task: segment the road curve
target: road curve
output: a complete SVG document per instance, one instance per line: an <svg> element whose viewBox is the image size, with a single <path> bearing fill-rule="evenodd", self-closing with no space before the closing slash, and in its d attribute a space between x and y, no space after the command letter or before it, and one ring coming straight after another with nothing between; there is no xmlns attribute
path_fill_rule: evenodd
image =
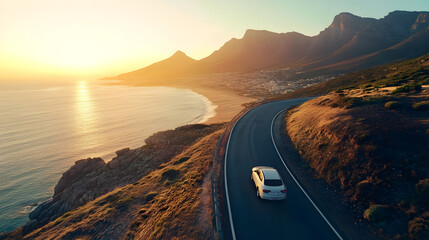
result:
<svg viewBox="0 0 429 240"><path fill-rule="evenodd" d="M320 210L317 209L317 202L313 203L287 170L287 163L283 163L273 143L271 135L271 124L277 113L289 107L305 102L309 98L274 102L261 105L251 110L238 120L232 131L227 144L224 169L225 185L229 222L231 227L232 239L244 240L253 239L341 239L341 235ZM275 167L279 172L288 189L288 195L286 201L270 201L262 200L256 197L256 190L250 179L251 168L260 165Z"/></svg>

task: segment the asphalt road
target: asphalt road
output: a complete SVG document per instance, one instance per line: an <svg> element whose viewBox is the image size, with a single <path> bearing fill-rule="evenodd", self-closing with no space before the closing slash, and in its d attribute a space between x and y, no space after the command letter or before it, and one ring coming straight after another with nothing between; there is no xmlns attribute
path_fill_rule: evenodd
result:
<svg viewBox="0 0 429 240"><path fill-rule="evenodd" d="M271 124L277 113L286 108L302 103L308 99L297 99L270 103L262 105L253 109L243 116L236 124L231 133L227 148L224 173L229 218L229 222L232 230L232 239L246 240L253 239L341 239L341 234L335 226L329 220L329 215L321 210L317 210L317 201L309 199L288 171L276 150L271 135ZM281 201L274 201L262 200L256 197L256 190L254 184L250 181L251 168L260 165L271 166L278 170L288 190L287 200Z"/></svg>

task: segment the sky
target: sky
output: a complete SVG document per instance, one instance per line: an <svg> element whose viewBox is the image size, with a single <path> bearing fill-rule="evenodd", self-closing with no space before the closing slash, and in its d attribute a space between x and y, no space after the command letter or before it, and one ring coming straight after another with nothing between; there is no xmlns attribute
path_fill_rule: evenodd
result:
<svg viewBox="0 0 429 240"><path fill-rule="evenodd" d="M294 31L313 36L329 26L335 15L341 12L349 12L362 17L382 18L390 12L396 10L429 11L429 0L352 0L348 1L342 0L281 0L168 0L0 0L0 81L10 81L58 79L78 80L111 76L141 68L168 57L179 49L192 58L199 59L206 57L232 38L241 38L246 29L261 29L277 32L287 32Z"/></svg>

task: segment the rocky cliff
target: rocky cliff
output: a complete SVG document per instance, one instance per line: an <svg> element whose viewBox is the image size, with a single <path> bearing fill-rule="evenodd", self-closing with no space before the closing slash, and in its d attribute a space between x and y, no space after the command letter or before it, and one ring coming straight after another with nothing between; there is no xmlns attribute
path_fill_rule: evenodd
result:
<svg viewBox="0 0 429 240"><path fill-rule="evenodd" d="M24 235L56 219L65 213L117 188L137 181L164 163L169 161L176 155L194 143L200 138L221 128L221 124L207 125L196 124L176 128L175 130L170 130L157 133L145 140L146 145L136 149L125 148L116 152L117 156L107 163L102 158L93 158L83 159L75 162L73 166L63 174L55 188L53 198L41 204L29 215L30 221L24 226L23 231Z"/></svg>

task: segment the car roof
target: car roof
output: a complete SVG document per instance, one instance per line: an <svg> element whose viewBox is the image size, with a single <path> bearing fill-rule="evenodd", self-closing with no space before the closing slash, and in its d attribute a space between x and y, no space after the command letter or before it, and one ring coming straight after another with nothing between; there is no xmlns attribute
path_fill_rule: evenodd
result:
<svg viewBox="0 0 429 240"><path fill-rule="evenodd" d="M260 170L265 169L274 169L274 168L267 166L256 166L252 168L255 169L262 169Z"/></svg>
<svg viewBox="0 0 429 240"><path fill-rule="evenodd" d="M261 168L262 173L263 172L265 180L266 179L281 179L276 169L272 168Z"/></svg>

